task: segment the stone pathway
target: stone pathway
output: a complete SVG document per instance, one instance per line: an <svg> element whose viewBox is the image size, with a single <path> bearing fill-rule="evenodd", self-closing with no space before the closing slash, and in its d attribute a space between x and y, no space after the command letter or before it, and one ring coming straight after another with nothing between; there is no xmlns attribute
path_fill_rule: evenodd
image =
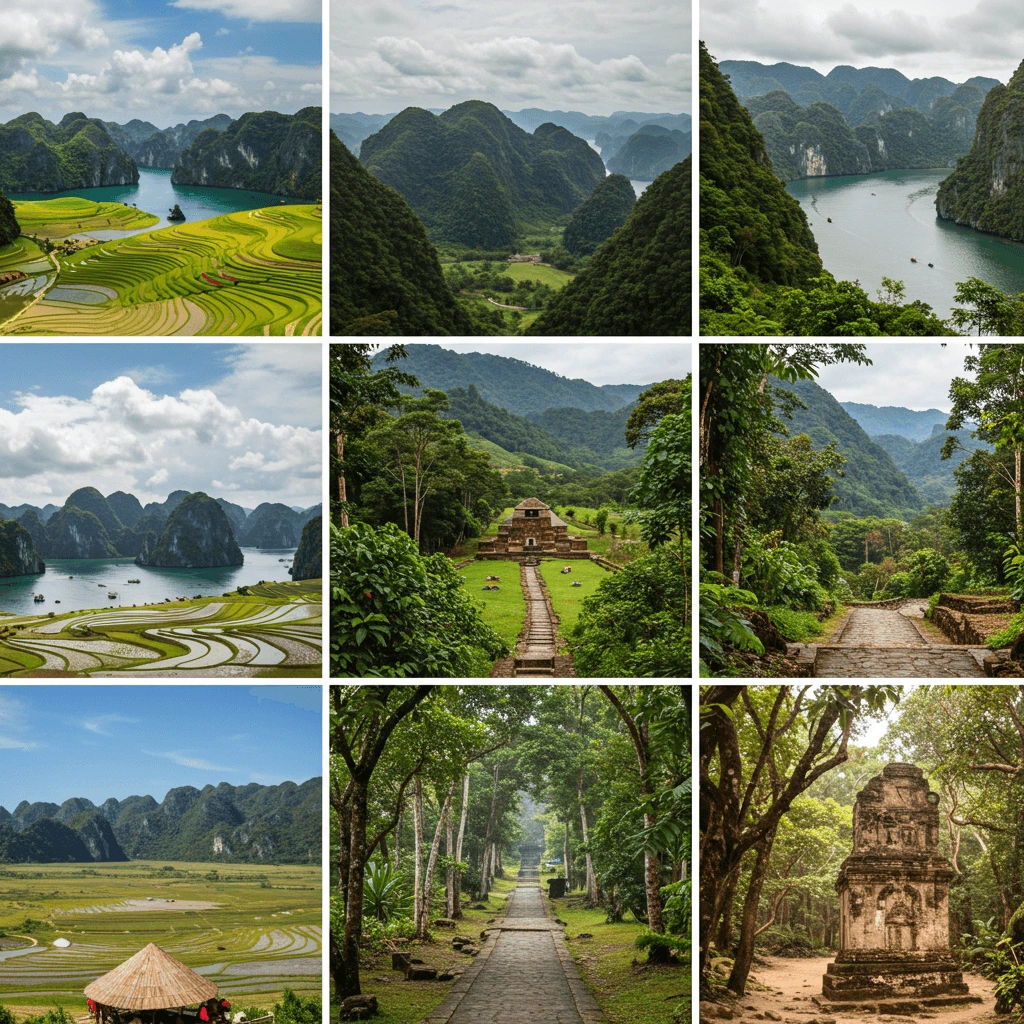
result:
<svg viewBox="0 0 1024 1024"><path fill-rule="evenodd" d="M424 1024L602 1024L604 1018L581 978L568 950L561 928L545 916L540 890L534 885L521 885L513 891L505 916L496 922L483 949L465 975L457 981L441 1005L425 1019Z"/></svg>
<svg viewBox="0 0 1024 1024"><path fill-rule="evenodd" d="M874 678L921 678L984 677L981 660L988 651L951 644L936 643L906 612L916 611L916 606L902 609L853 608L840 631L826 644L815 645L814 676L833 678L869 677Z"/></svg>
<svg viewBox="0 0 1024 1024"><path fill-rule="evenodd" d="M549 610L544 588L537 565L525 563L520 566L522 590L527 607L526 623L517 645L514 673L516 677L550 677L554 675L555 659L557 652L554 627Z"/></svg>

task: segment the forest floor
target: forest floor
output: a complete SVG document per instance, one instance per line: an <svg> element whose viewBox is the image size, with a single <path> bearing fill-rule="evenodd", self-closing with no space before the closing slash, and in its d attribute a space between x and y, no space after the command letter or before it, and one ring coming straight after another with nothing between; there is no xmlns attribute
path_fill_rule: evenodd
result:
<svg viewBox="0 0 1024 1024"><path fill-rule="evenodd" d="M821 994L822 978L833 957L783 958L764 956L762 965L756 965L751 975L747 993L732 1006L732 1021L779 1020L786 1024L811 1024L816 1020L821 1024L827 1021L837 1024L863 1024L872 1019L888 1024L915 1024L926 1021L944 1024L967 1022L974 1024L994 1024L1007 1018L994 1013L993 983L978 975L965 973L964 979L973 995L982 997L983 1003L963 1004L947 1008L929 1008L926 1012L880 1016L859 1011L844 1011L831 1004L828 1012L823 1012L811 997ZM702 1020L706 1016L702 1002Z"/></svg>

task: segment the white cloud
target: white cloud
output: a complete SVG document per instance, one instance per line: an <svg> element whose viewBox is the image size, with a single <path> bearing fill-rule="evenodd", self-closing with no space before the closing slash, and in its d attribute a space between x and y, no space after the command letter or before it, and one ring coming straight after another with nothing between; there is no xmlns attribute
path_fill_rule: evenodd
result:
<svg viewBox="0 0 1024 1024"><path fill-rule="evenodd" d="M322 19L322 7L321 0L252 0L173 0L170 6L185 9L218 12L228 17L243 18L249 21L266 22L280 21L287 22L314 22L319 23Z"/></svg>
<svg viewBox="0 0 1024 1024"><path fill-rule="evenodd" d="M222 771L238 775L239 769L212 764L204 759L177 752L162 752L146 751L151 756L165 758L183 767L203 770Z"/></svg>
<svg viewBox="0 0 1024 1024"><path fill-rule="evenodd" d="M16 738L11 733L24 733L28 730L27 711L25 704L16 698L0 694L0 725L4 730L4 734L0 734L0 749L19 750L27 751L38 748L38 744L28 740Z"/></svg>
<svg viewBox="0 0 1024 1024"><path fill-rule="evenodd" d="M320 382L303 383L310 361L306 349L321 347L297 344L287 347L294 356L289 364L281 346L249 346L273 350L262 356L240 353L234 357L223 387L184 390L178 395L153 393L125 375L97 386L86 400L58 395L20 394L15 410L0 409L0 491L10 501L61 502L74 488L91 485L106 493L119 489L134 493L142 501L162 500L173 489L217 491L214 480L234 484L233 494L241 503L254 506L265 500L307 506L321 500ZM274 410L274 391L279 381L286 405L299 406L306 395L303 425L292 425L285 410ZM264 393L255 401L250 401L246 386L260 387Z"/></svg>
<svg viewBox="0 0 1024 1024"><path fill-rule="evenodd" d="M103 736L109 736L113 734L107 730L109 726L121 724L137 724L139 720L122 716L116 714L100 715L88 720L84 720L81 724L87 730Z"/></svg>

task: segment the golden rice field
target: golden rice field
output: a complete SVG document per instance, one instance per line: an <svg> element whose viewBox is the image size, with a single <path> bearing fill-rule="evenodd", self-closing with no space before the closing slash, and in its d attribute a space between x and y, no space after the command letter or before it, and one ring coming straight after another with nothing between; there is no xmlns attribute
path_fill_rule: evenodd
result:
<svg viewBox="0 0 1024 1024"><path fill-rule="evenodd" d="M321 676L323 631L320 580L247 587L247 593L126 608L77 611L60 615L0 617L0 677L131 676L135 677L190 676L274 677Z"/></svg>
<svg viewBox="0 0 1024 1024"><path fill-rule="evenodd" d="M24 235L34 235L44 238L57 239L88 232L103 230L132 230L149 227L160 223L156 215L117 202L99 202L77 197L65 197L48 200L14 202L15 215Z"/></svg>
<svg viewBox="0 0 1024 1024"><path fill-rule="evenodd" d="M235 1007L258 1006L271 1008L286 987L309 997L320 993L322 970L321 864L291 866L134 861L126 863L0 865L0 929L23 949L0 951L0 1005L15 1007L17 1017L61 1004L74 1015L86 1012L83 987L153 942L214 982ZM52 946L59 937L71 941L66 949Z"/></svg>
<svg viewBox="0 0 1024 1024"><path fill-rule="evenodd" d="M89 247L59 260L60 273L42 298L19 311L0 328L6 335L317 336L322 332L322 207L294 205L231 213L200 221L172 226Z"/></svg>

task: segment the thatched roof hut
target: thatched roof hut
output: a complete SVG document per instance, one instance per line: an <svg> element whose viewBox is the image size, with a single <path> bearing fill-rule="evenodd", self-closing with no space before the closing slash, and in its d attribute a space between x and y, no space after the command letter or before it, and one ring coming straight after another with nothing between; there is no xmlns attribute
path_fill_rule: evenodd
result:
<svg viewBox="0 0 1024 1024"><path fill-rule="evenodd" d="M100 1007L137 1011L179 1008L202 1003L217 996L219 990L215 984L189 968L154 944L151 943L114 969L86 986L83 993Z"/></svg>

